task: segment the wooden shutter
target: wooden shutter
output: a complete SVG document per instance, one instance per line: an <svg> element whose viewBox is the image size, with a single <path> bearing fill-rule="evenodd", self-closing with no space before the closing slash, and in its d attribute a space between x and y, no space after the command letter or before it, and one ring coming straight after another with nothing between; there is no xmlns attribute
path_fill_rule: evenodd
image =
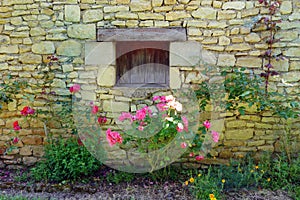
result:
<svg viewBox="0 0 300 200"><path fill-rule="evenodd" d="M156 85L161 86L167 86L169 81L169 42L118 42L116 46L117 48L117 85L132 86L142 85L151 87Z"/></svg>

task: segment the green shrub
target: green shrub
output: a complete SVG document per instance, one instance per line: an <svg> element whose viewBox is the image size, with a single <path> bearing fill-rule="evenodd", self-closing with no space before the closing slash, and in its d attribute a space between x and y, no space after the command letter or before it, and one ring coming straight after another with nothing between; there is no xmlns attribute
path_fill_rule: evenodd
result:
<svg viewBox="0 0 300 200"><path fill-rule="evenodd" d="M87 176L100 167L100 162L93 157L87 150L84 146L78 144L77 139L73 138L63 139L52 141L45 148L45 152L44 159L39 162L31 171L33 178L38 181L43 180L54 181L73 180L77 180L83 176Z"/></svg>

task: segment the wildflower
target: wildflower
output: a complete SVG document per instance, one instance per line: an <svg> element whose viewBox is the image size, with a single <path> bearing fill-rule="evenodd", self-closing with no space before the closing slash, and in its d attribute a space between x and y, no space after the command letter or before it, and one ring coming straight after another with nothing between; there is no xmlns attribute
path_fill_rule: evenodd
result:
<svg viewBox="0 0 300 200"><path fill-rule="evenodd" d="M224 184L226 181L227 180L223 179L220 181Z"/></svg>
<svg viewBox="0 0 300 200"><path fill-rule="evenodd" d="M98 112L99 108L98 106L94 105L92 107L92 112L91 110L92 114L96 114Z"/></svg>
<svg viewBox="0 0 300 200"><path fill-rule="evenodd" d="M215 198L214 194L209 194L209 197L210 199Z"/></svg>
<svg viewBox="0 0 300 200"><path fill-rule="evenodd" d="M204 157L205 156L199 155L194 158L198 161L200 161L204 159Z"/></svg>
<svg viewBox="0 0 300 200"><path fill-rule="evenodd" d="M207 120L203 123L203 126L207 129L209 129L211 126L210 122Z"/></svg>
<svg viewBox="0 0 300 200"><path fill-rule="evenodd" d="M188 181L185 181L185 182L186 187L189 183Z"/></svg>
<svg viewBox="0 0 300 200"><path fill-rule="evenodd" d="M253 170L249 171L252 173L255 171Z"/></svg>
<svg viewBox="0 0 300 200"><path fill-rule="evenodd" d="M30 115L35 113L35 110L29 107L30 106L25 106L21 111L21 115L25 116Z"/></svg>
<svg viewBox="0 0 300 200"><path fill-rule="evenodd" d="M13 145L14 144L18 143L19 139L20 138L16 137L12 140Z"/></svg>
<svg viewBox="0 0 300 200"><path fill-rule="evenodd" d="M80 89L80 85L78 84L74 84L74 85L70 87L69 91L72 93L75 93L79 91Z"/></svg>
<svg viewBox="0 0 300 200"><path fill-rule="evenodd" d="M199 173L198 176L199 177L201 177L203 175Z"/></svg>
<svg viewBox="0 0 300 200"><path fill-rule="evenodd" d="M182 149L183 147L183 149L187 147L187 144L184 142L183 141L180 145Z"/></svg>
<svg viewBox="0 0 300 200"><path fill-rule="evenodd" d="M142 125L138 126L138 130L141 131L145 130L144 129L144 126L140 126Z"/></svg>
<svg viewBox="0 0 300 200"><path fill-rule="evenodd" d="M122 143L123 141L122 137L121 136L118 132L115 132L111 131L110 127L106 132L106 138L110 146L112 146L116 144L117 143Z"/></svg>
<svg viewBox="0 0 300 200"><path fill-rule="evenodd" d="M213 131L211 132L213 141L216 143L219 141L219 133L215 131Z"/></svg>
<svg viewBox="0 0 300 200"><path fill-rule="evenodd" d="M266 180L269 182L272 180L269 178Z"/></svg>
<svg viewBox="0 0 300 200"><path fill-rule="evenodd" d="M178 123L176 129L178 132L182 132L184 129L184 127L182 123Z"/></svg>
<svg viewBox="0 0 300 200"><path fill-rule="evenodd" d="M194 157L194 153L192 151L189 155L190 157Z"/></svg>
<svg viewBox="0 0 300 200"><path fill-rule="evenodd" d="M259 167L260 166L255 166L255 169L258 169Z"/></svg>
<svg viewBox="0 0 300 200"><path fill-rule="evenodd" d="M107 122L107 118L105 117L98 117L98 123L101 124L105 124Z"/></svg>
<svg viewBox="0 0 300 200"><path fill-rule="evenodd" d="M18 121L14 121L16 122L13 122L13 128L15 131L19 131L21 128L18 123Z"/></svg>
<svg viewBox="0 0 300 200"><path fill-rule="evenodd" d="M193 177L192 177L188 180L192 183L195 181Z"/></svg>

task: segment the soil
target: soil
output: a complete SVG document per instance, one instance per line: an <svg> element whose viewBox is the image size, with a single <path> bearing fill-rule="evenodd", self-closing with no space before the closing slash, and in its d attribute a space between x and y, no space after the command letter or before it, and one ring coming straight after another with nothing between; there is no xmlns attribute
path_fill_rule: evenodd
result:
<svg viewBox="0 0 300 200"><path fill-rule="evenodd" d="M80 181L71 183L70 181L63 184L39 182L38 183L25 180L20 181L14 177L20 177L20 172L11 170L9 171L0 170L0 195L11 196L25 197L28 199L42 199L75 200L118 200L116 199L132 200L136 199L141 200L190 200L194 199L187 187L183 185L182 181L172 181L156 182L143 177L139 177L129 182L123 182L116 184L111 183L102 180L97 176L90 178L85 184ZM246 190L234 191L226 191L224 199L229 200L292 200L285 191L271 191L265 190L251 191L244 189Z"/></svg>

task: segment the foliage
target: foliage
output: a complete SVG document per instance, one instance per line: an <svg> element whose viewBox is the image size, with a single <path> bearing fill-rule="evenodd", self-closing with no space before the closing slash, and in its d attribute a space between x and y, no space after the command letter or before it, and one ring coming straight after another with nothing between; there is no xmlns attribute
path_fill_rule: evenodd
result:
<svg viewBox="0 0 300 200"><path fill-rule="evenodd" d="M218 200L221 196L222 192L235 190L237 191L243 188L250 189L262 189L262 188L274 190L282 189L288 191L293 196L297 196L299 192L298 190L300 186L300 158L298 157L290 164L286 155L277 155L274 160L269 153L259 162L255 162L251 156L247 156L241 160L231 160L230 165L211 166L206 170L202 170L191 173L190 179L185 182L185 185L189 185L193 195L199 199L208 199L209 194L214 194Z"/></svg>
<svg viewBox="0 0 300 200"><path fill-rule="evenodd" d="M59 140L52 140L45 148L45 152L44 159L37 163L37 164L31 171L33 178L38 181L42 180L55 181L72 180L76 180L82 177L90 174L99 168L100 162L93 157L86 149L86 148L78 143L78 140L74 138L64 139L60 138Z"/></svg>
<svg viewBox="0 0 300 200"><path fill-rule="evenodd" d="M28 86L27 82L23 81L19 81L15 80L11 82L12 78L11 76L8 76L8 79L2 83L0 83L0 109L2 109L2 103L8 103L13 101L14 97L14 95L18 93L22 90Z"/></svg>
<svg viewBox="0 0 300 200"><path fill-rule="evenodd" d="M135 175L132 173L125 172L121 171L112 171L106 175L106 179L108 182L118 184L122 182L130 182L134 180L135 179Z"/></svg>

